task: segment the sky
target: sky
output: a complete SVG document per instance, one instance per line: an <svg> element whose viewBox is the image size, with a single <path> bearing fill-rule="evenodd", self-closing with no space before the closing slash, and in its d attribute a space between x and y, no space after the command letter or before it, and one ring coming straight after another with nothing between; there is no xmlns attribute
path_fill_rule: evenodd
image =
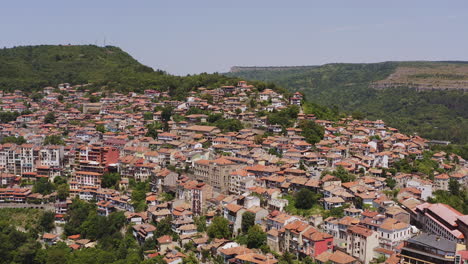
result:
<svg viewBox="0 0 468 264"><path fill-rule="evenodd" d="M228 72L231 66L282 66L315 65L339 62L372 62L406 60L468 60L468 1L396 0L387 1L333 0L322 1L304 0L238 0L234 1L216 0L111 0L58 1L53 0L3 1L0 11L0 47L45 44L83 44L112 45L120 47L142 63L156 69L161 69L173 74L183 75L205 72Z"/></svg>

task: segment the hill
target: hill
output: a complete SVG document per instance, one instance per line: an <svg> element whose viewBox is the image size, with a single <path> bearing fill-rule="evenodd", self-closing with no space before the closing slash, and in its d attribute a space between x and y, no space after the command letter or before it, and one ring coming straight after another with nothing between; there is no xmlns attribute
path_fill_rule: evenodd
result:
<svg viewBox="0 0 468 264"><path fill-rule="evenodd" d="M327 64L322 66L298 67L285 67L281 70L266 67L262 67L258 69L237 67L235 72L226 73L230 76L234 76L249 80L255 80L273 82L292 91L299 91L305 94L308 100L341 110L353 114L357 117L364 116L370 119L382 119L390 125L398 128L405 133L417 132L422 136L434 139L449 140L455 143L468 143L468 94L464 92L468 86L468 62L384 62L367 64Z"/></svg>
<svg viewBox="0 0 468 264"><path fill-rule="evenodd" d="M161 70L155 70L140 63L118 47L111 46L101 47L90 45L40 45L38 46L25 46L0 49L0 90L12 91L16 89L27 91L39 90L46 86L55 86L60 83L70 83L74 85L78 84L93 83L89 87L96 90L104 88L110 91L125 92L133 91L140 92L146 89L155 89L168 92L177 97L182 97L193 88L202 86L211 87L217 87L221 85L234 85L239 79L216 74L203 74L181 77L168 74Z"/></svg>

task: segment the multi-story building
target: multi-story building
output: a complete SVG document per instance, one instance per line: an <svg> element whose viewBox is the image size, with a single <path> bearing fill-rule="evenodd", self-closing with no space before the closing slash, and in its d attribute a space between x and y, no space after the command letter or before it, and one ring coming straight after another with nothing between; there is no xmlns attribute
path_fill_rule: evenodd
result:
<svg viewBox="0 0 468 264"><path fill-rule="evenodd" d="M39 152L39 162L41 166L46 166L58 168L62 166L63 162L64 154L64 150L63 146L49 145L50 146L45 146L40 149Z"/></svg>
<svg viewBox="0 0 468 264"><path fill-rule="evenodd" d="M357 225L348 227L347 232L347 245L346 252L352 256L357 258L365 264L368 264L374 257L374 249L379 247L379 237L378 233L361 225Z"/></svg>
<svg viewBox="0 0 468 264"><path fill-rule="evenodd" d="M449 189L449 182L450 178L447 174L443 173L445 174L441 174L434 177L434 189L437 190L441 190L448 191Z"/></svg>
<svg viewBox="0 0 468 264"><path fill-rule="evenodd" d="M230 174L229 181L229 193L239 195L245 193L248 189L249 188L254 187L255 179L255 175L252 173L250 173L245 170L236 170Z"/></svg>
<svg viewBox="0 0 468 264"><path fill-rule="evenodd" d="M411 238L404 242L404 246L401 251L402 263L407 264L456 264L456 259L457 243L439 236L425 233L423 233L415 237Z"/></svg>
<svg viewBox="0 0 468 264"><path fill-rule="evenodd" d="M119 156L120 152L118 148L114 147L105 146L85 145L77 149L75 158L76 162L85 161L93 161L98 163L106 169L109 165L118 163Z"/></svg>
<svg viewBox="0 0 468 264"><path fill-rule="evenodd" d="M288 251L293 253L297 255L315 257L327 251L332 253L333 249L333 236L329 234L321 232L316 229L307 223L299 220L291 222L284 227L284 229L280 230L280 243L279 243L281 251Z"/></svg>
<svg viewBox="0 0 468 264"><path fill-rule="evenodd" d="M187 181L186 179L181 181L181 182L178 186L177 193L177 197L186 201L192 206L192 210L193 214L198 215L205 211L207 203L206 202L207 200L212 198L213 192L213 188L209 185L202 182L194 181Z"/></svg>
<svg viewBox="0 0 468 264"><path fill-rule="evenodd" d="M241 166L234 162L224 158L219 158L214 160L199 160L195 162L194 167L194 175L195 179L202 181L212 186L217 191L223 193L227 193L229 189L229 178L230 174Z"/></svg>
<svg viewBox="0 0 468 264"><path fill-rule="evenodd" d="M391 250L394 250L402 241L406 240L412 236L411 228L409 224L390 218L386 218L382 223L377 229L377 231L379 234L379 241L380 247Z"/></svg>
<svg viewBox="0 0 468 264"><path fill-rule="evenodd" d="M432 234L437 235L449 240L460 243L464 243L464 234L460 231L457 223L457 219L464 215L448 205L440 203L435 204L423 203L425 204L418 205L415 210L416 212L417 221L420 225L424 231Z"/></svg>
<svg viewBox="0 0 468 264"><path fill-rule="evenodd" d="M21 203L25 203L28 196L29 195L31 194L31 190L26 188L0 188L0 202L8 202Z"/></svg>
<svg viewBox="0 0 468 264"><path fill-rule="evenodd" d="M101 173L86 171L77 171L72 175L70 183L70 194L73 196L80 195L80 198L82 195L82 191L83 191L90 188L95 192L100 187L102 174ZM88 195L93 197L93 194Z"/></svg>

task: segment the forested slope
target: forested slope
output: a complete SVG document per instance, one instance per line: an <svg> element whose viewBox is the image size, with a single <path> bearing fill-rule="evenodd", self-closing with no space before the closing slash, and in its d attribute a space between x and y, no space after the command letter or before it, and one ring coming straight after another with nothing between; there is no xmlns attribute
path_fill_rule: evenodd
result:
<svg viewBox="0 0 468 264"><path fill-rule="evenodd" d="M181 77L168 74L160 70L155 70L140 63L118 47L111 46L101 47L90 45L67 46L59 45L40 45L38 46L25 46L0 49L0 90L11 91L17 89L28 91L34 91L50 85L55 86L60 83L68 82L72 85L90 83L94 84L90 88L101 89L104 85L104 88L112 91L123 92L135 91L140 92L146 89L155 89L165 91L182 98L186 93L195 87L205 86L210 87L217 87L221 85L232 85L237 83L238 79L217 74L203 74Z"/></svg>

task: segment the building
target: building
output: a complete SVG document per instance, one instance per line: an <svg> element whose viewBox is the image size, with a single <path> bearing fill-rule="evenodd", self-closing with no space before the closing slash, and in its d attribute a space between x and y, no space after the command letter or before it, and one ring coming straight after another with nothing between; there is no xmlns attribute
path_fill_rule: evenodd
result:
<svg viewBox="0 0 468 264"><path fill-rule="evenodd" d="M8 202L21 203L25 203L27 198L31 193L31 189L21 188L0 188L0 202Z"/></svg>
<svg viewBox="0 0 468 264"><path fill-rule="evenodd" d="M395 219L387 218L382 223L377 229L377 231L379 234L379 241L380 247L386 249L393 250L403 241L409 239L412 235L411 228L408 223L401 222Z"/></svg>
<svg viewBox="0 0 468 264"><path fill-rule="evenodd" d="M236 170L230 174L229 181L229 193L239 195L245 193L249 188L254 187L255 181L255 175L245 170Z"/></svg>
<svg viewBox="0 0 468 264"><path fill-rule="evenodd" d="M102 174L97 172L83 171L77 171L72 175L70 183L70 193L75 195L79 193L84 189L88 189L91 188L94 190L100 187L101 185L101 180Z"/></svg>
<svg viewBox="0 0 468 264"><path fill-rule="evenodd" d="M379 237L378 233L361 225L357 225L348 227L347 232L347 245L346 252L352 256L355 257L365 264L369 264L374 257L374 249L379 247Z"/></svg>
<svg viewBox="0 0 468 264"><path fill-rule="evenodd" d="M457 248L457 243L443 238L439 236L425 233L412 238L404 242L404 246L401 251L402 262L406 264L456 264L455 259Z"/></svg>
<svg viewBox="0 0 468 264"><path fill-rule="evenodd" d="M203 182L193 181L187 181L181 182L178 186L177 193L177 197L186 201L192 206L192 212L196 215L201 215L205 211L206 207L206 201L212 198L213 192L213 187Z"/></svg>
<svg viewBox="0 0 468 264"><path fill-rule="evenodd" d="M229 184L230 174L234 171L238 169L241 165L238 164L225 158L220 158L213 160L199 160L194 163L194 176L196 180L202 181L212 186L216 192L227 193L229 189Z"/></svg>
<svg viewBox="0 0 468 264"><path fill-rule="evenodd" d="M457 223L457 219L464 215L448 205L440 203L435 204L423 203L425 204L418 205L415 210L416 212L417 221L420 225L424 231L458 243L464 243L464 234L460 231Z"/></svg>

